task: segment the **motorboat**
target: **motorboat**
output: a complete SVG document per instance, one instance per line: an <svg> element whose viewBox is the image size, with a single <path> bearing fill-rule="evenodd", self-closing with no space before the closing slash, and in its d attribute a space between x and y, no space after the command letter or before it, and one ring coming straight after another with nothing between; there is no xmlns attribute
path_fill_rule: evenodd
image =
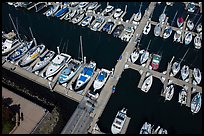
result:
<svg viewBox="0 0 204 136"><path fill-rule="evenodd" d="M62 71L58 79L59 84L63 84L69 81L72 77L76 75L77 71L78 72L82 65L80 61L73 59L72 58L70 62L69 60L69 62L65 64L65 67Z"/></svg>
<svg viewBox="0 0 204 136"><path fill-rule="evenodd" d="M3 42L2 43L2 55L6 55L15 49L20 45L20 41L17 39L7 39Z"/></svg>
<svg viewBox="0 0 204 136"><path fill-rule="evenodd" d="M141 65L142 64L146 62L148 60L149 56L149 52L147 51L143 51L145 52L141 55L140 60Z"/></svg>
<svg viewBox="0 0 204 136"><path fill-rule="evenodd" d="M188 27L190 31L194 28L194 24L192 20L190 18L187 22L187 27Z"/></svg>
<svg viewBox="0 0 204 136"><path fill-rule="evenodd" d="M70 2L70 7L75 7L76 6L81 2Z"/></svg>
<svg viewBox="0 0 204 136"><path fill-rule="evenodd" d="M139 10L136 14L134 18L134 21L139 22L140 21L142 16L141 12L142 2L141 2Z"/></svg>
<svg viewBox="0 0 204 136"><path fill-rule="evenodd" d="M172 73L169 75L174 76L180 71L180 63L176 62L174 62L172 66Z"/></svg>
<svg viewBox="0 0 204 136"><path fill-rule="evenodd" d="M83 8L87 6L89 3L90 2L80 2L78 5L79 8Z"/></svg>
<svg viewBox="0 0 204 136"><path fill-rule="evenodd" d="M196 82L196 84L200 84L202 75L201 74L200 69L198 68L194 68L193 71L193 76Z"/></svg>
<svg viewBox="0 0 204 136"><path fill-rule="evenodd" d="M110 71L107 70L102 68L96 78L93 84L94 91L102 88L106 82L109 76L110 72Z"/></svg>
<svg viewBox="0 0 204 136"><path fill-rule="evenodd" d="M179 29L175 32L174 37L174 41L179 42L181 41L181 35L182 37L181 33L182 35L182 31L183 30Z"/></svg>
<svg viewBox="0 0 204 136"><path fill-rule="evenodd" d="M152 59L151 66L153 70L157 70L159 67L159 65L161 60L161 56L157 54L153 54Z"/></svg>
<svg viewBox="0 0 204 136"><path fill-rule="evenodd" d="M72 10L70 14L69 13L69 17L68 17L64 20L70 20L71 19L78 13L77 10Z"/></svg>
<svg viewBox="0 0 204 136"><path fill-rule="evenodd" d="M197 34L197 35L194 39L194 46L196 49L200 49L202 47L201 40L201 36Z"/></svg>
<svg viewBox="0 0 204 136"><path fill-rule="evenodd" d="M202 24L201 23L197 25L196 29L199 34L202 30Z"/></svg>
<svg viewBox="0 0 204 136"><path fill-rule="evenodd" d="M168 85L165 90L165 100L169 100L169 102L172 98L174 93L174 88L173 84L169 85Z"/></svg>
<svg viewBox="0 0 204 136"><path fill-rule="evenodd" d="M86 16L83 20L81 24L81 26L85 26L90 25L91 20L92 22L93 16Z"/></svg>
<svg viewBox="0 0 204 136"><path fill-rule="evenodd" d="M91 62L87 65L89 66L85 66L82 71L79 75L77 80L76 83L75 90L79 89L81 87L87 83L93 75L94 73L94 71L96 67L96 63L92 61L89 61Z"/></svg>
<svg viewBox="0 0 204 136"><path fill-rule="evenodd" d="M162 25L163 24L159 23L155 26L154 31L154 35L156 36L160 36Z"/></svg>
<svg viewBox="0 0 204 136"><path fill-rule="evenodd" d="M7 60L15 62L13 61L15 61L19 59L25 54L26 54L27 51L31 48L33 41L32 39L30 42L26 41L23 41L20 46L16 49L15 49L13 53L12 51L12 55L11 53L7 58Z"/></svg>
<svg viewBox="0 0 204 136"><path fill-rule="evenodd" d="M150 124L151 123L145 122L142 127L140 131L140 134L152 134L152 125Z"/></svg>
<svg viewBox="0 0 204 136"><path fill-rule="evenodd" d="M117 19L122 15L123 11L119 8L117 8L113 16L113 18Z"/></svg>
<svg viewBox="0 0 204 136"><path fill-rule="evenodd" d="M88 6L88 10L92 10L98 6L98 2L91 2Z"/></svg>
<svg viewBox="0 0 204 136"><path fill-rule="evenodd" d="M124 29L124 26L122 25L118 25L114 31L113 34L114 37L119 37Z"/></svg>
<svg viewBox="0 0 204 136"><path fill-rule="evenodd" d="M55 5L53 5L47 13L46 11L46 15L47 17L55 14L55 11L56 13L60 6L61 5L57 4Z"/></svg>
<svg viewBox="0 0 204 136"><path fill-rule="evenodd" d="M166 39L170 37L168 36L170 36L172 32L172 28L169 26L168 25L164 31L163 38Z"/></svg>
<svg viewBox="0 0 204 136"><path fill-rule="evenodd" d="M109 5L104 9L104 10L102 14L104 15L108 15L108 13L109 13L115 8L113 6Z"/></svg>
<svg viewBox="0 0 204 136"><path fill-rule="evenodd" d="M168 134L167 130L163 128L161 128L158 130L158 134Z"/></svg>
<svg viewBox="0 0 204 136"><path fill-rule="evenodd" d="M87 94L88 97L92 99L90 100L94 100L94 101L98 99L99 95L99 92L95 91L89 91Z"/></svg>
<svg viewBox="0 0 204 136"><path fill-rule="evenodd" d="M150 31L151 29L151 22L149 21L148 20L143 30L143 34L147 35Z"/></svg>
<svg viewBox="0 0 204 136"><path fill-rule="evenodd" d="M182 80L184 80L185 81L189 75L189 66L185 65L184 65L181 70L181 74Z"/></svg>
<svg viewBox="0 0 204 136"><path fill-rule="evenodd" d="M184 21L183 17L179 17L177 20L177 25L179 28L183 25Z"/></svg>
<svg viewBox="0 0 204 136"><path fill-rule="evenodd" d="M122 110L118 111L118 112L112 124L111 129L112 134L119 134L121 131L123 127L127 117L126 113L127 115L127 109L123 108Z"/></svg>
<svg viewBox="0 0 204 136"><path fill-rule="evenodd" d="M192 14L195 10L195 6L194 2L188 2L188 3L185 9L187 9L188 12L192 12Z"/></svg>
<svg viewBox="0 0 204 136"><path fill-rule="evenodd" d="M51 77L52 76L59 72L63 67L65 63L71 59L71 56L67 54L62 53L60 54L59 54L56 56L55 57L48 66L47 70L45 72L45 78Z"/></svg>
<svg viewBox="0 0 204 136"><path fill-rule="evenodd" d="M65 7L61 9L55 14L55 17L61 17L62 16L69 11L69 8L67 7Z"/></svg>
<svg viewBox="0 0 204 136"><path fill-rule="evenodd" d="M135 49L131 54L129 59L127 59L133 63L135 63L139 57L139 53L137 49Z"/></svg>
<svg viewBox="0 0 204 136"><path fill-rule="evenodd" d="M26 53L26 57L22 60L19 62L19 65L22 67L29 64L39 57L42 52L44 51L45 47L45 45L43 44L39 44L41 45L35 46Z"/></svg>
<svg viewBox="0 0 204 136"><path fill-rule="evenodd" d="M77 15L72 19L72 23L74 24L78 23L82 20L85 15L83 11L81 14Z"/></svg>
<svg viewBox="0 0 204 136"><path fill-rule="evenodd" d="M153 80L153 76L151 75L147 77L146 78L143 83L141 89L143 91L147 93L151 87Z"/></svg>
<svg viewBox="0 0 204 136"><path fill-rule="evenodd" d="M193 35L192 37L192 32L187 32L186 36L185 37L185 45L187 45L192 41Z"/></svg>
<svg viewBox="0 0 204 136"><path fill-rule="evenodd" d="M96 19L96 20L92 27L90 29L94 31L97 31L104 22L104 18L99 18L101 17L97 18Z"/></svg>
<svg viewBox="0 0 204 136"><path fill-rule="evenodd" d="M124 29L125 33L121 36L121 40L126 41L126 42L130 41L131 37L132 38L134 31L134 27L129 26Z"/></svg>
<svg viewBox="0 0 204 136"><path fill-rule="evenodd" d="M201 107L202 101L201 103L202 100L201 93L197 93L193 98L191 102L191 112L196 113L198 113Z"/></svg>
<svg viewBox="0 0 204 136"><path fill-rule="evenodd" d="M39 71L40 70L46 66L47 64L48 66L48 64L53 57L54 57L55 53L54 51L48 51L46 54L39 58L41 60L37 62L32 69L31 73L32 72Z"/></svg>
<svg viewBox="0 0 204 136"><path fill-rule="evenodd" d="M179 93L179 98L178 102L182 104L186 104L187 102L187 90L184 88L183 87Z"/></svg>

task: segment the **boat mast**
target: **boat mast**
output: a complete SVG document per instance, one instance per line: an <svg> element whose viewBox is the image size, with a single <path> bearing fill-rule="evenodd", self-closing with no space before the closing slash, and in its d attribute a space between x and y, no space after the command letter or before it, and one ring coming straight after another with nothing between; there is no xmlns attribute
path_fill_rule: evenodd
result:
<svg viewBox="0 0 204 136"><path fill-rule="evenodd" d="M81 49L82 61L84 62L83 50L82 43L82 36L80 36L80 43L81 47L80 45Z"/></svg>
<svg viewBox="0 0 204 136"><path fill-rule="evenodd" d="M188 48L188 49L179 63L180 64L183 60L188 52L190 48Z"/></svg>
<svg viewBox="0 0 204 136"><path fill-rule="evenodd" d="M167 5L166 5L162 13L163 15L166 9Z"/></svg>
<svg viewBox="0 0 204 136"><path fill-rule="evenodd" d="M171 27L173 23L178 12L178 9L172 21L171 25Z"/></svg>
<svg viewBox="0 0 204 136"><path fill-rule="evenodd" d="M13 25L15 30L16 30L18 38L20 39L20 42L22 42L22 41L16 28L12 18L9 12L9 16Z"/></svg>
<svg viewBox="0 0 204 136"><path fill-rule="evenodd" d="M146 51L147 51L151 42L151 40L150 40L147 47Z"/></svg>
<svg viewBox="0 0 204 136"><path fill-rule="evenodd" d="M143 2L141 2L139 10L139 13L141 11L142 3Z"/></svg>
<svg viewBox="0 0 204 136"><path fill-rule="evenodd" d="M37 46L37 44L36 40L33 36L33 34L30 26L29 29L34 42L35 46Z"/></svg>

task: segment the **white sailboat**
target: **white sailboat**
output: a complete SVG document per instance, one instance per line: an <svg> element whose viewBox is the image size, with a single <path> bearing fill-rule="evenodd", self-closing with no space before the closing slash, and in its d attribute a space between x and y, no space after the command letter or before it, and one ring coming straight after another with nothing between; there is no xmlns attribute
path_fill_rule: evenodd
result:
<svg viewBox="0 0 204 136"><path fill-rule="evenodd" d="M201 74L200 69L198 68L194 68L193 71L193 76L195 80L196 84L195 82L196 86L198 84L200 84L202 75Z"/></svg>
<svg viewBox="0 0 204 136"><path fill-rule="evenodd" d="M194 39L194 46L196 49L200 49L202 46L201 41L201 37L198 33L197 35Z"/></svg>
<svg viewBox="0 0 204 136"><path fill-rule="evenodd" d="M135 49L131 54L129 59L127 60L133 63L135 63L139 57L139 53L137 49Z"/></svg>
<svg viewBox="0 0 204 136"><path fill-rule="evenodd" d="M192 20L190 18L187 22L187 27L188 27L190 31L194 28L194 24Z"/></svg>
<svg viewBox="0 0 204 136"><path fill-rule="evenodd" d="M136 14L134 18L134 21L139 22L141 18L142 14L141 13L142 2L141 2L139 10Z"/></svg>
<svg viewBox="0 0 204 136"><path fill-rule="evenodd" d="M179 93L179 98L178 102L182 104L180 105L184 104L184 106L187 102L187 92L186 88L183 87Z"/></svg>
<svg viewBox="0 0 204 136"><path fill-rule="evenodd" d="M144 80L143 84L141 88L141 90L147 93L151 87L153 80L153 76L152 75L148 75L150 76L146 77L145 82Z"/></svg>
<svg viewBox="0 0 204 136"><path fill-rule="evenodd" d="M179 42L181 41L181 35L182 37L181 33L182 35L182 31L183 30L179 29L175 32L174 37L174 41Z"/></svg>
<svg viewBox="0 0 204 136"><path fill-rule="evenodd" d="M160 36L162 25L163 24L159 23L155 26L154 31L154 35L156 36Z"/></svg>
<svg viewBox="0 0 204 136"><path fill-rule="evenodd" d="M185 81L189 75L189 66L185 65L184 65L181 70L181 74L182 80L184 80Z"/></svg>
<svg viewBox="0 0 204 136"><path fill-rule="evenodd" d="M186 36L185 37L185 45L187 45L192 41L193 35L192 37L192 32L187 32Z"/></svg>
<svg viewBox="0 0 204 136"><path fill-rule="evenodd" d="M110 71L103 68L100 70L100 71L93 84L94 90L94 91L102 88L106 82L109 76L110 72Z"/></svg>
<svg viewBox="0 0 204 136"><path fill-rule="evenodd" d="M113 16L113 18L117 19L122 15L123 11L119 8L117 8Z"/></svg>
<svg viewBox="0 0 204 136"><path fill-rule="evenodd" d="M201 24L197 25L196 29L199 34L202 30L202 24L200 23Z"/></svg>
<svg viewBox="0 0 204 136"><path fill-rule="evenodd" d="M174 93L174 88L173 84L169 85L168 85L165 90L165 100L169 100L169 102L172 98Z"/></svg>
<svg viewBox="0 0 204 136"><path fill-rule="evenodd" d="M159 21L162 25L163 24L166 18L166 16L165 11L167 6L166 5L162 13L159 17Z"/></svg>
<svg viewBox="0 0 204 136"><path fill-rule="evenodd" d="M191 102L191 112L196 113L198 113L201 107L202 101L201 103L202 100L201 93L197 93L193 98Z"/></svg>
<svg viewBox="0 0 204 136"><path fill-rule="evenodd" d="M127 115L127 109L123 108L122 110L118 111L118 112L112 124L111 129L112 134L119 134L121 132L122 128L124 125L125 121L127 117L126 113Z"/></svg>
<svg viewBox="0 0 204 136"><path fill-rule="evenodd" d="M148 60L149 56L149 52L147 51L151 42L151 40L150 40L146 50L143 52L140 58L140 64L142 64L146 62Z"/></svg>
<svg viewBox="0 0 204 136"><path fill-rule="evenodd" d="M150 31L151 29L151 21L150 23L151 19L149 19L149 22L148 20L143 30L143 34L147 35Z"/></svg>

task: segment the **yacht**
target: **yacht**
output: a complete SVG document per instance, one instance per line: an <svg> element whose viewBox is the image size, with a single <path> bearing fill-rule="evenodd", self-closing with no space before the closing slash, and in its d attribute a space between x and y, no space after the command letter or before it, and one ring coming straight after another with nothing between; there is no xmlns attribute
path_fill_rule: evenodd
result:
<svg viewBox="0 0 204 136"><path fill-rule="evenodd" d="M60 4L55 4L57 5L53 5L50 9L46 14L47 17L52 15L55 14L55 11L56 13L60 6L58 5Z"/></svg>
<svg viewBox="0 0 204 136"><path fill-rule="evenodd" d="M92 10L98 6L98 2L91 2L88 7L88 10Z"/></svg>
<svg viewBox="0 0 204 136"><path fill-rule="evenodd" d="M106 82L109 76L110 72L110 71L107 70L102 68L98 75L93 84L94 90L94 91L102 88Z"/></svg>
<svg viewBox="0 0 204 136"><path fill-rule="evenodd" d="M196 49L200 49L202 46L201 41L201 37L198 33L197 35L194 39L194 46Z"/></svg>
<svg viewBox="0 0 204 136"><path fill-rule="evenodd" d="M113 18L117 19L122 15L123 11L119 8L117 8L113 16Z"/></svg>
<svg viewBox="0 0 204 136"><path fill-rule="evenodd" d="M150 124L151 123L145 122L142 127L140 131L140 134L152 134L152 125Z"/></svg>
<svg viewBox="0 0 204 136"><path fill-rule="evenodd" d="M196 29L199 34L202 30L202 24L200 23L201 24L197 25Z"/></svg>
<svg viewBox="0 0 204 136"><path fill-rule="evenodd" d="M169 85L168 85L165 90L165 100L169 100L169 102L172 98L174 93L174 88L173 84Z"/></svg>
<svg viewBox="0 0 204 136"><path fill-rule="evenodd" d="M7 39L3 42L2 43L2 55L6 55L15 49L20 45L20 41L17 39Z"/></svg>
<svg viewBox="0 0 204 136"><path fill-rule="evenodd" d="M199 68L194 68L193 71L193 76L196 82L196 84L200 84L201 80L201 76L202 78L201 73Z"/></svg>
<svg viewBox="0 0 204 136"><path fill-rule="evenodd" d="M187 102L187 90L185 88L181 88L183 89L179 92L179 98L178 102L182 104L186 104Z"/></svg>
<svg viewBox="0 0 204 136"><path fill-rule="evenodd" d="M78 5L79 8L83 8L87 6L89 2L80 2Z"/></svg>
<svg viewBox="0 0 204 136"><path fill-rule="evenodd" d="M122 128L124 125L125 121L127 117L126 113L127 115L127 109L123 108L122 110L118 111L118 112L112 124L111 128L111 132L114 134L119 134L121 132Z"/></svg>
<svg viewBox="0 0 204 136"><path fill-rule="evenodd" d="M171 72L170 76L174 76L179 72L180 68L180 63L176 62L174 62L172 66L172 74Z"/></svg>
<svg viewBox="0 0 204 136"><path fill-rule="evenodd" d="M182 80L186 80L189 75L189 67L186 65L184 65L181 70L181 74Z"/></svg>
<svg viewBox="0 0 204 136"><path fill-rule="evenodd" d="M159 67L159 65L161 60L161 56L157 54L153 54L151 65L151 66L153 70L157 70Z"/></svg>
<svg viewBox="0 0 204 136"><path fill-rule="evenodd" d="M164 31L163 38L166 39L170 37L168 36L170 36L172 32L172 28L169 26L168 25Z"/></svg>
<svg viewBox="0 0 204 136"><path fill-rule="evenodd" d="M181 41L181 38L182 34L181 36L182 31L183 30L179 29L175 32L174 37L174 41L179 42Z"/></svg>
<svg viewBox="0 0 204 136"><path fill-rule="evenodd" d="M76 82L75 90L79 89L81 87L88 82L93 75L94 73L94 71L96 67L96 63L91 61L88 66L85 66L82 71L78 77L77 81Z"/></svg>
<svg viewBox="0 0 204 136"><path fill-rule="evenodd" d="M153 80L153 76L151 75L149 76L145 78L147 79L145 79L141 88L141 90L147 93L151 87Z"/></svg>
<svg viewBox="0 0 204 136"><path fill-rule="evenodd" d="M184 21L183 17L179 17L177 20L177 24L179 28L183 25Z"/></svg>
<svg viewBox="0 0 204 136"><path fill-rule="evenodd" d="M130 56L130 57L131 58L127 59L133 63L135 63L139 57L139 53L137 49L135 49Z"/></svg>
<svg viewBox="0 0 204 136"><path fill-rule="evenodd" d="M22 67L29 64L39 57L42 52L44 51L45 47L45 45L43 44L39 44L41 45L35 46L30 50L26 53L26 57L22 60L19 62L20 66Z"/></svg>
<svg viewBox="0 0 204 136"><path fill-rule="evenodd" d="M11 53L13 54L11 54L7 57L7 61L8 60L13 62L19 59L31 48L33 41L34 40L29 41L31 42L23 41L20 46L16 49L15 50L15 51Z"/></svg>
<svg viewBox="0 0 204 136"><path fill-rule="evenodd" d="M85 26L90 25L91 20L92 22L93 16L86 16L83 20L81 24L81 26Z"/></svg>
<svg viewBox="0 0 204 136"><path fill-rule="evenodd" d="M52 76L59 72L62 68L66 62L67 60L68 62L71 58L71 56L67 54L62 53L60 54L59 54L52 60L47 69L45 73L45 78L51 77Z"/></svg>
<svg viewBox="0 0 204 136"><path fill-rule="evenodd" d="M188 32L185 37L185 45L187 45L192 41L193 35L192 37L192 32Z"/></svg>
<svg viewBox="0 0 204 136"><path fill-rule="evenodd" d="M147 22L143 30L143 34L147 35L150 31L151 29L151 25L150 20L148 21Z"/></svg>
<svg viewBox="0 0 204 136"><path fill-rule="evenodd" d="M190 19L187 21L187 26L191 32L192 28L193 30L194 25L193 21Z"/></svg>
<svg viewBox="0 0 204 136"><path fill-rule="evenodd" d="M53 51L48 51L46 54L41 57L40 56L40 61L37 62L32 69L31 73L32 72L39 71L40 70L46 66L54 56L55 54L55 52Z"/></svg>
<svg viewBox="0 0 204 136"><path fill-rule="evenodd" d="M70 61L66 64L65 63L65 67L62 71L58 79L59 84L63 84L70 80L73 76L75 76L77 72L78 72L82 65L80 61L74 59L70 59L72 60Z"/></svg>
<svg viewBox="0 0 204 136"><path fill-rule="evenodd" d="M191 112L196 113L198 113L201 107L202 101L201 103L202 100L201 93L197 93L193 98L191 102Z"/></svg>
<svg viewBox="0 0 204 136"><path fill-rule="evenodd" d="M162 25L163 24L159 23L155 26L154 31L154 35L156 36L160 36Z"/></svg>

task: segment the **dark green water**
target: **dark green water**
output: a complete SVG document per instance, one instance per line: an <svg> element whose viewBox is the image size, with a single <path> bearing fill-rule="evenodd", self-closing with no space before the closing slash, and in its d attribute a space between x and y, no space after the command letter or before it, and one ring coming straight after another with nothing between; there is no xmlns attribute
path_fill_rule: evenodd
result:
<svg viewBox="0 0 204 136"><path fill-rule="evenodd" d="M122 75L116 88L117 92L113 95L111 97L98 123L101 130L107 133L111 133L110 128L116 114L118 110L125 106L128 110L128 115L131 119L127 132L128 133L138 133L145 120L156 126L159 125L167 129L169 133L202 133L202 108L197 114L193 115L188 107L182 106L182 108L178 102L178 91L182 88L175 85L175 93L173 99L169 102L164 102L164 98L159 95L162 88L162 83L156 78L153 79L153 84L150 90L147 94L142 92L137 86L139 82L140 76L138 72L131 70L125 70ZM44 43L48 49L56 51L56 46L60 45L60 49L69 54L74 58L78 58L79 36L83 35L83 42L84 56L86 56L88 61L93 60L97 62L97 67L102 68L106 68L110 70L115 66L117 60L127 44L119 39L113 37L113 36L103 32L94 32L87 28L83 28L77 25L60 20L56 18L47 18L46 16L42 15L43 11L37 13L33 10L29 11L22 9L16 9L3 3L2 6L2 29L7 32L13 29L11 22L7 13L11 13L13 20L18 20L18 25L19 33L30 36L28 27L31 26L32 31L38 42ZM150 53L162 53L162 58L158 72L159 71L165 71L167 67L167 63L171 60L172 56L175 56L175 60L180 60L188 49L190 49L181 65L188 64L192 70L195 67L202 69L202 50L195 50L192 42L187 46L173 42L173 37L174 31L168 39L164 39L154 36L153 31L154 25L149 34L142 37L140 48L146 48L150 39L152 40L151 44L149 48ZM138 12L140 2L125 2L111 3L110 4L123 9L128 5L128 11L123 20L129 19L133 13ZM171 7L167 7L166 13L169 18L170 25L177 10L179 11L176 18L181 15L187 16L186 12L183 4L179 3ZM163 3L157 6L153 14L152 20L157 21L164 8L165 4ZM143 3L142 12L144 15L144 10L148 7L149 3ZM102 3L101 9L105 9L106 3ZM194 23L198 21L199 15L194 18ZM194 14L189 14L189 18L193 18ZM176 20L174 20L173 26L176 26Z"/></svg>

